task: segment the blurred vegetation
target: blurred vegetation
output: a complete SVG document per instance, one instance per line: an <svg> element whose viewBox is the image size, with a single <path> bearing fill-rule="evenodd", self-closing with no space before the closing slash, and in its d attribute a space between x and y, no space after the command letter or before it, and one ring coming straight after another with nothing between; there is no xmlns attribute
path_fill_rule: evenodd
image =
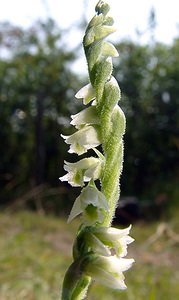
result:
<svg viewBox="0 0 179 300"><path fill-rule="evenodd" d="M1 143L0 152L0 202L5 207L10 205L13 209L25 206L43 211L61 213L68 211L77 191L72 191L68 185L61 184L58 179L63 173L63 159L73 161L73 157L67 154L67 147L60 137L60 133L71 134L70 115L80 110L80 101L75 100L74 95L88 79L74 73L72 66L77 59L78 49L69 50L63 39L68 33L63 33L51 19L45 23L37 22L28 30L16 27L10 24L0 24L0 139ZM121 105L125 112L127 120L127 129L125 137L125 153L124 168L121 185L122 197L129 196L135 196L145 205L170 209L178 206L179 191L178 187L179 171L178 157L179 143L179 63L179 39L175 39L171 45L166 45L157 43L145 46L129 41L120 42L117 46L120 56L113 61L115 65L114 72L122 91Z"/></svg>
<svg viewBox="0 0 179 300"><path fill-rule="evenodd" d="M79 226L78 221L67 227L65 220L53 216L67 213L79 191L59 182L58 178L64 174L63 159L71 161L77 157L67 154L68 148L60 137L60 133L67 134L73 133L70 124L70 115L74 114L82 108L80 101L75 100L74 94L89 80L82 73L76 74L72 66L78 59L78 48L72 50L67 47L64 37L68 36L68 32L63 32L51 19L44 23L38 22L27 30L12 25L8 23L0 24L0 149L0 206L7 209L0 216L0 299L5 300L19 299L40 300L58 299L65 270L69 265L74 234ZM143 213L142 217L151 216L156 218L169 216L172 212L173 219L166 223L161 223L157 220L149 225L141 221L133 228L132 235L136 241L130 248L129 257L134 257L136 261L134 269L126 273L127 291L112 291L96 284L91 287L89 299L107 299L142 300L177 299L179 292L178 282L179 278L178 267L178 236L179 190L178 186L179 172L178 152L179 148L179 39L175 39L171 45L153 43L146 46L129 41L122 41L117 46L120 55L114 62L114 72L122 91L121 105L126 114L127 126L125 137L125 155L123 175L121 179L122 200L129 196L138 200ZM48 217L30 212L14 212L20 208L27 208L48 213Z"/></svg>
<svg viewBox="0 0 179 300"><path fill-rule="evenodd" d="M7 213L0 214L0 300L41 300L58 299L61 291L64 274L71 261L71 253L73 238L79 224L76 220L71 227L64 220L53 216L43 216L28 212L15 213L11 214ZM93 284L90 290L88 299L95 300L101 299L108 300L120 299L129 300L161 300L177 299L179 292L179 266L178 253L179 237L176 233L179 223L177 215L172 221L161 225L158 221L153 223L149 226L144 223L139 223L132 228L131 234L135 239L135 243L130 245L128 257L134 257L136 262L131 270L125 273L127 287L129 288L125 291L115 291L101 286L97 284Z"/></svg>

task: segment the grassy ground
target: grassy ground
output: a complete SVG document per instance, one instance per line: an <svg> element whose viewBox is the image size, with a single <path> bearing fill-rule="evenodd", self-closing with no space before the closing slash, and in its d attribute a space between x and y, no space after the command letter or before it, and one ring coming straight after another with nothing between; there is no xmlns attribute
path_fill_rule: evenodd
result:
<svg viewBox="0 0 179 300"><path fill-rule="evenodd" d="M64 220L48 216L41 216L27 212L22 212L14 214L4 213L0 215L0 300L55 300L60 299L60 294L63 277L65 271L71 261L71 249L74 235L79 223L73 223L68 226ZM179 289L179 255L177 228L179 228L179 223L176 218L168 223L137 224L133 226L132 235L136 240L130 247L129 257L134 257L136 262L133 268L126 273L126 282L129 288L125 291L113 291L95 284L90 289L88 299L91 300L119 300L163 300L178 299Z"/></svg>

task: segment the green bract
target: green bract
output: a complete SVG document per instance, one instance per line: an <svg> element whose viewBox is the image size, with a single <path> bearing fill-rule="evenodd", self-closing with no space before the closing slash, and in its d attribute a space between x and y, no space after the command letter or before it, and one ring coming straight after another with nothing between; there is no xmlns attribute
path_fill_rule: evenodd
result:
<svg viewBox="0 0 179 300"><path fill-rule="evenodd" d="M80 160L74 163L65 162L64 170L68 173L59 179L66 181L73 186L82 186L81 193L74 202L73 206L68 219L69 222L79 215L81 216L81 224L73 248L73 262L69 268L65 276L63 285L62 300L83 300L93 279L111 288L118 289L126 289L123 272L130 268L134 260L122 258L127 255L127 247L133 240L129 235L130 227L121 230L111 227L111 223L114 216L119 197L119 179L122 171L123 159L123 137L125 130L125 116L118 104L121 97L120 89L116 80L112 75L113 64L111 58L119 56L116 48L110 43L104 40L107 36L115 31L112 18L108 16L109 6L105 1L99 1L96 6L96 14L89 23L83 40L83 44L87 62L90 82L82 88L81 88L75 97L82 100L84 105L89 106L72 117L71 125L76 128L76 132L69 136L62 136L70 147L69 152L80 155L86 153L89 149L93 149L94 155Z"/></svg>

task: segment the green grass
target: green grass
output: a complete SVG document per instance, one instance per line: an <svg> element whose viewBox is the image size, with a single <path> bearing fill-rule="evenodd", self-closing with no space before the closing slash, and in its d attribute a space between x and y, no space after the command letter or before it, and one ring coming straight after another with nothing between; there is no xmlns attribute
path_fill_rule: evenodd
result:
<svg viewBox="0 0 179 300"><path fill-rule="evenodd" d="M71 251L74 235L78 227L77 222L67 225L65 220L60 219L50 216L42 216L28 212L15 213L17 214L3 213L0 216L0 300L54 300L60 299L60 295L64 273L71 261ZM132 269L126 272L126 281L128 288L126 291L114 291L103 287L94 283L90 289L88 300L112 300L116 299L129 300L163 300L178 299L179 291L179 272L178 243L177 229L179 224L176 217L174 221L167 223L167 228L172 229L172 234L166 230L154 241L150 243L150 239L155 233L159 223L153 223L149 225L143 224L133 225L132 234L136 241L130 246L129 257L134 257L136 262Z"/></svg>

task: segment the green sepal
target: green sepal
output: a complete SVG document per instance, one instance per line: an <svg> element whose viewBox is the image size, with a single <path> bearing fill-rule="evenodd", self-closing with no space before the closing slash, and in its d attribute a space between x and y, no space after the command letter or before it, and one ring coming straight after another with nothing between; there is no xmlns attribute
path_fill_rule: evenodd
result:
<svg viewBox="0 0 179 300"><path fill-rule="evenodd" d="M90 72L90 77L92 84L93 84L96 91L96 100L98 104L98 100L99 102L103 94L104 84L105 86L106 81L110 79L112 72L113 68L112 61L111 57L107 57L109 58L105 58L95 64L91 73Z"/></svg>
<svg viewBox="0 0 179 300"><path fill-rule="evenodd" d="M106 57L118 57L118 52L114 46L111 43L110 43L102 40L95 42L87 49L86 54L88 63L89 71L90 72L95 64L96 63L101 59L99 58Z"/></svg>
<svg viewBox="0 0 179 300"><path fill-rule="evenodd" d="M98 107L98 111L101 112L101 116L105 114L105 110L106 111L113 113L112 112L115 106L118 102L120 100L121 94L120 89L116 80L113 76L112 76L110 80L106 82L105 87L104 85L104 90L103 95Z"/></svg>
<svg viewBox="0 0 179 300"><path fill-rule="evenodd" d="M89 29L94 26L101 25L102 25L104 21L104 17L103 14L98 14L100 15L95 15L91 20L89 23L87 28L86 31L87 33L88 29Z"/></svg>
<svg viewBox="0 0 179 300"><path fill-rule="evenodd" d="M116 137L117 139L118 137L118 143L119 143L123 136L125 132L126 126L126 119L124 113L120 107L118 106L116 106L113 111L112 118L113 130Z"/></svg>
<svg viewBox="0 0 179 300"><path fill-rule="evenodd" d="M116 31L116 28L111 26L105 25L101 25L103 26L98 26L94 28L95 40L97 40L102 39L106 37L112 33Z"/></svg>
<svg viewBox="0 0 179 300"><path fill-rule="evenodd" d="M65 277L63 283L62 296L62 300L83 300L86 295L88 287L91 282L91 278L90 277L85 275L83 271L84 268L83 263L83 257L80 259L78 259L73 262L70 266L65 275Z"/></svg>
<svg viewBox="0 0 179 300"><path fill-rule="evenodd" d="M87 47L94 42L95 38L95 36L94 27L90 28L89 28L86 33L84 37L83 42L84 48Z"/></svg>
<svg viewBox="0 0 179 300"><path fill-rule="evenodd" d="M85 124L88 125L95 124L99 124L99 118L97 112L96 106L90 106L85 109L81 111L75 115L71 115L72 121L70 123L78 129L85 125Z"/></svg>
<svg viewBox="0 0 179 300"><path fill-rule="evenodd" d="M88 48L86 52L87 60L88 64L89 72L91 71L95 64L96 63L98 62L101 56L102 52L103 43L105 43L102 40L94 42L89 48Z"/></svg>
<svg viewBox="0 0 179 300"><path fill-rule="evenodd" d="M97 40L101 40L103 39L112 33L116 31L116 28L115 28L111 26L106 25L103 25L99 26L94 26L88 29L84 37L83 41L84 47L87 47L93 43L93 42Z"/></svg>

